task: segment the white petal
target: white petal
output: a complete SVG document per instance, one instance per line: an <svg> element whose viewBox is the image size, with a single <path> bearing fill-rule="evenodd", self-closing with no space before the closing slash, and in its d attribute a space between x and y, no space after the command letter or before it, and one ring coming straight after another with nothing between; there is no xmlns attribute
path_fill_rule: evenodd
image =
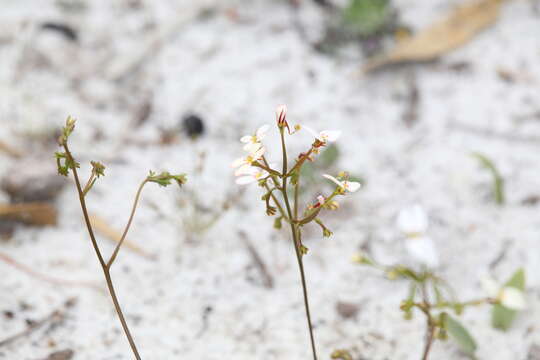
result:
<svg viewBox="0 0 540 360"><path fill-rule="evenodd" d="M483 289L489 297L496 298L499 292L500 285L492 278L490 277L485 277L480 280L481 281L481 285Z"/></svg>
<svg viewBox="0 0 540 360"><path fill-rule="evenodd" d="M437 267L439 264L439 258L432 239L423 235L422 237L410 238L405 239L405 246L407 251L412 258L421 263L431 268Z"/></svg>
<svg viewBox="0 0 540 360"><path fill-rule="evenodd" d="M260 159L263 155L264 154L266 149L264 149L266 148L261 146L259 149L252 153L251 154L252 157L256 160Z"/></svg>
<svg viewBox="0 0 540 360"><path fill-rule="evenodd" d="M400 212L397 219L397 226L403 233L408 234L420 234L425 233L428 227L428 220L427 215L421 206L416 204L417 205L410 206L403 209Z"/></svg>
<svg viewBox="0 0 540 360"><path fill-rule="evenodd" d="M251 142L252 136L248 135L246 135L242 137L241 136L240 141L243 143L247 143Z"/></svg>
<svg viewBox="0 0 540 360"><path fill-rule="evenodd" d="M258 169L256 167L245 164L240 167L235 171L235 175L237 176L242 175L253 175L258 172Z"/></svg>
<svg viewBox="0 0 540 360"><path fill-rule="evenodd" d="M263 139L268 131L270 127L268 124L264 124L257 130L256 135L256 136L259 141Z"/></svg>
<svg viewBox="0 0 540 360"><path fill-rule="evenodd" d="M319 195L318 197L317 195L317 200L319 204L323 204L325 201L325 197L323 195Z"/></svg>
<svg viewBox="0 0 540 360"><path fill-rule="evenodd" d="M341 135L341 131L337 130L325 130L320 133L320 137L326 137L326 140L329 142L333 142L337 140L340 136Z"/></svg>
<svg viewBox="0 0 540 360"><path fill-rule="evenodd" d="M507 308L514 310L522 310L525 308L526 304L525 298L523 292L516 288L507 286L503 288L499 296L502 305Z"/></svg>
<svg viewBox="0 0 540 360"><path fill-rule="evenodd" d="M243 148L243 149L251 154L254 153L262 147L262 144L258 142L255 143L251 142L249 143L247 143Z"/></svg>
<svg viewBox="0 0 540 360"><path fill-rule="evenodd" d="M245 164L245 158L240 158L236 159L236 160L232 162L231 166L234 168L238 167L244 164Z"/></svg>
<svg viewBox="0 0 540 360"><path fill-rule="evenodd" d="M256 181L255 177L251 176L241 176L236 179L236 183L240 185L246 185L252 183Z"/></svg>
<svg viewBox="0 0 540 360"><path fill-rule="evenodd" d="M355 192L360 189L361 185L361 184L357 182L353 182L345 181L343 183L347 191L351 192Z"/></svg>
<svg viewBox="0 0 540 360"><path fill-rule="evenodd" d="M334 177L330 175L326 174L321 175L325 178L330 180L339 186L339 187L344 188L344 187L343 183Z"/></svg>

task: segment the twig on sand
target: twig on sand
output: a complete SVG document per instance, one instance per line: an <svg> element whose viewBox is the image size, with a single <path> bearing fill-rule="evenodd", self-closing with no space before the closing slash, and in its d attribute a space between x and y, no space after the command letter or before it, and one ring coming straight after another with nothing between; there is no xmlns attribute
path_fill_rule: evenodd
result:
<svg viewBox="0 0 540 360"><path fill-rule="evenodd" d="M256 248L252 245L245 232L239 230L239 235L246 247L252 258L253 262L256 266L262 278L262 282L263 286L269 289L274 287L274 281L272 275L268 271L266 265L259 254Z"/></svg>
<svg viewBox="0 0 540 360"><path fill-rule="evenodd" d="M68 309L74 306L77 300L77 299L73 297L64 302L63 306L59 309L55 310L45 317L40 320L30 323L26 329L20 332L6 338L0 341L0 347L5 346L21 338L26 337L30 335L35 331L42 327L47 323L56 324L60 323L65 317L67 309Z"/></svg>
<svg viewBox="0 0 540 360"><path fill-rule="evenodd" d="M36 271L30 267L26 265L21 263L4 253L0 252L0 260L9 265L25 273L34 278L57 285L66 286L74 286L85 287L93 289L103 293L104 289L94 283L88 282L74 281L56 278Z"/></svg>

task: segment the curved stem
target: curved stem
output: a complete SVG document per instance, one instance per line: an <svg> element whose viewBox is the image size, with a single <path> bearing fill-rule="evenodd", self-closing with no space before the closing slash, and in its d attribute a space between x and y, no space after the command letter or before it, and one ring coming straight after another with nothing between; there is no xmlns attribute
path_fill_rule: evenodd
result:
<svg viewBox="0 0 540 360"><path fill-rule="evenodd" d="M138 203L144 185L149 181L147 177L140 185L137 191L135 198L128 221L120 240L118 242L106 266L109 270L115 260L120 249L125 239L131 225Z"/></svg>

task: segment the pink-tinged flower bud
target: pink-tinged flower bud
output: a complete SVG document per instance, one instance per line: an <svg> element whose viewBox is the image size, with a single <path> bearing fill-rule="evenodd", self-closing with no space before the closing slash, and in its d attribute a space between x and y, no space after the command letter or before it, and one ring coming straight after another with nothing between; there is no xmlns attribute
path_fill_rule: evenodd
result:
<svg viewBox="0 0 540 360"><path fill-rule="evenodd" d="M286 105L281 105L276 108L276 119L278 127L282 128L284 127L288 127L287 120L286 122L287 109Z"/></svg>

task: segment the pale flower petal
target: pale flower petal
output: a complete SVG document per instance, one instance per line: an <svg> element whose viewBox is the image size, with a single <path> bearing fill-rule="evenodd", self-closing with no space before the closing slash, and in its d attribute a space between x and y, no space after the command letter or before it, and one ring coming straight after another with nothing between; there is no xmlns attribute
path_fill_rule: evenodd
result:
<svg viewBox="0 0 540 360"><path fill-rule="evenodd" d="M323 174L322 176L327 179L330 180L339 186L339 187L344 188L344 187L343 183L334 177L328 174Z"/></svg>
<svg viewBox="0 0 540 360"><path fill-rule="evenodd" d="M270 127L268 124L264 124L258 129L256 133L256 137L258 140L259 141L263 140Z"/></svg>
<svg viewBox="0 0 540 360"><path fill-rule="evenodd" d="M502 289L499 295L499 299L502 305L508 309L517 310L523 310L526 305L525 297L522 291L518 289L513 287L507 286Z"/></svg>
<svg viewBox="0 0 540 360"><path fill-rule="evenodd" d="M435 268L439 265L439 261L438 254L435 247L434 243L432 239L426 236L420 236L422 237L408 238L405 241L405 247L410 256L419 262L431 268Z"/></svg>
<svg viewBox="0 0 540 360"><path fill-rule="evenodd" d="M318 139L324 142L333 142L337 140L340 136L341 135L341 131L339 130L325 130L320 132Z"/></svg>
<svg viewBox="0 0 540 360"><path fill-rule="evenodd" d="M251 142L251 141L253 137L249 135L245 135L240 138L240 142L244 143L248 143Z"/></svg>
<svg viewBox="0 0 540 360"><path fill-rule="evenodd" d="M244 150L251 154L254 153L262 147L262 144L257 142L255 143L249 142L251 143L247 143L243 148L243 150Z"/></svg>
<svg viewBox="0 0 540 360"><path fill-rule="evenodd" d="M231 167L235 168L240 166L246 163L245 158L239 158L235 160L234 160L231 165Z"/></svg>
<svg viewBox="0 0 540 360"><path fill-rule="evenodd" d="M350 192L355 192L360 189L361 185L360 183L356 182L354 182L344 181L343 184L346 190Z"/></svg>
<svg viewBox="0 0 540 360"><path fill-rule="evenodd" d="M397 226L403 233L408 234L421 234L425 233L428 227L428 220L427 215L423 209L420 205L416 204L405 208L400 211L397 218Z"/></svg>
<svg viewBox="0 0 540 360"><path fill-rule="evenodd" d="M243 164L234 172L235 176L244 175L252 175L258 170L252 166L248 164Z"/></svg>

